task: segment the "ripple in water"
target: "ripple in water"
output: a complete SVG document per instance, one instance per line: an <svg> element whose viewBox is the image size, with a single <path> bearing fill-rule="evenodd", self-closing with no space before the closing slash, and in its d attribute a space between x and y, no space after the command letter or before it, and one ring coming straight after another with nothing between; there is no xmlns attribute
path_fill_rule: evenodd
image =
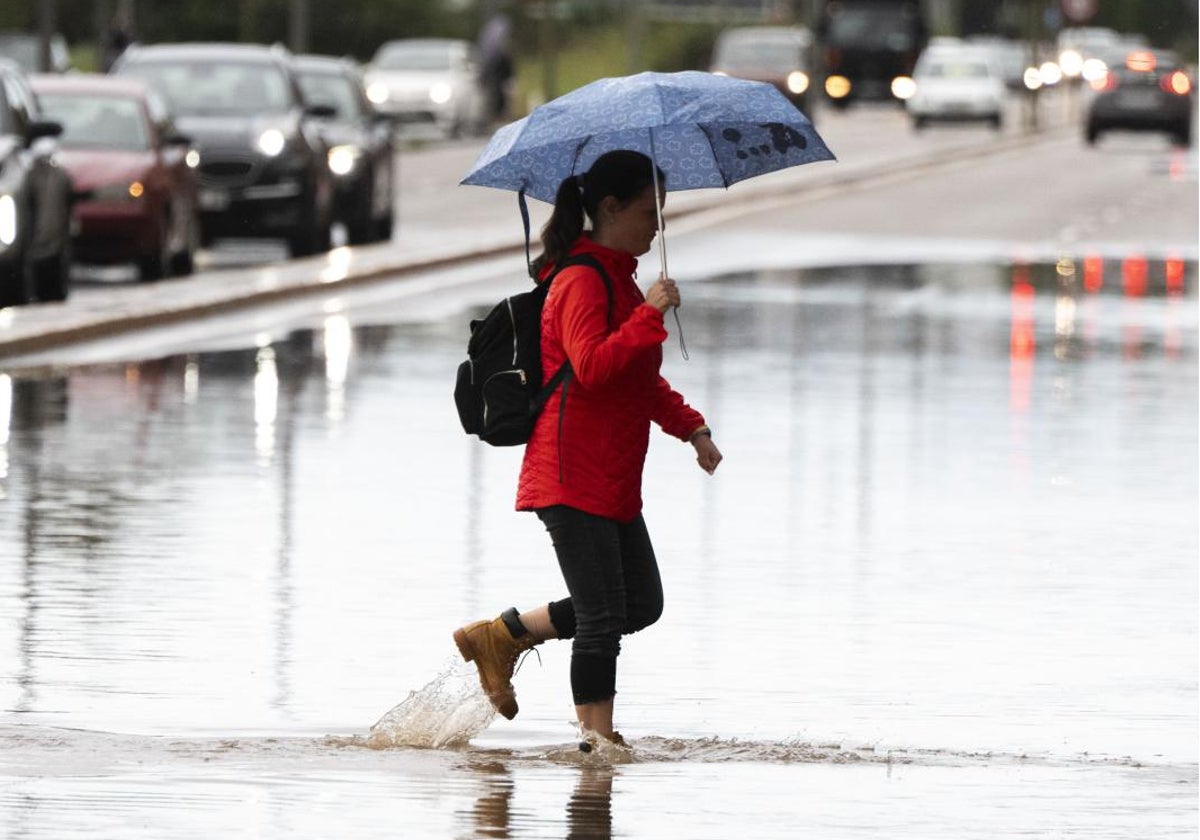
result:
<svg viewBox="0 0 1200 840"><path fill-rule="evenodd" d="M408 697L385 714L371 729L364 741L365 746L375 749L403 747L444 748L464 745L489 726L495 715L495 711L479 684L474 666L452 657L435 678L422 688L410 693Z"/></svg>

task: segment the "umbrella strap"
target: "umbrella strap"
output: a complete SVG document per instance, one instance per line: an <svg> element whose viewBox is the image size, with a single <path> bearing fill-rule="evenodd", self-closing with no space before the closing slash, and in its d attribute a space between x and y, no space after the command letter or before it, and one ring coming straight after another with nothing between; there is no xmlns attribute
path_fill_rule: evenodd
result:
<svg viewBox="0 0 1200 840"><path fill-rule="evenodd" d="M530 217L524 189L518 190L518 200L524 231L525 250L527 266L527 272L532 279L536 280L532 267L530 249L530 240L531 232Z"/></svg>
<svg viewBox="0 0 1200 840"><path fill-rule="evenodd" d="M678 307L672 307L673 314L676 322L679 335L679 341L682 357L685 361L689 359L689 356L684 338L682 325L678 313Z"/></svg>

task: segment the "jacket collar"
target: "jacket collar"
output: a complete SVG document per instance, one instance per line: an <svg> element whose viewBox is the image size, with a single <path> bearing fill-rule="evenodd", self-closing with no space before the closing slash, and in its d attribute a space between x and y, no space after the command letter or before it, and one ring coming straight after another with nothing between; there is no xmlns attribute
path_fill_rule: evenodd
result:
<svg viewBox="0 0 1200 840"><path fill-rule="evenodd" d="M632 277L637 268L638 262L634 256L626 252L612 249L597 243L586 233L579 237L571 247L570 256L582 255L586 254L594 257L603 265L614 280L619 277ZM542 277L548 276L554 269L551 265L543 269Z"/></svg>

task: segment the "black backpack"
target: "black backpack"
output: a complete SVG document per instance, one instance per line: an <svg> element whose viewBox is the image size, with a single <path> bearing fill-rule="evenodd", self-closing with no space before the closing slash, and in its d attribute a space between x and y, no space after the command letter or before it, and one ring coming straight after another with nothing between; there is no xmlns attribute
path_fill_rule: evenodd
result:
<svg viewBox="0 0 1200 840"><path fill-rule="evenodd" d="M464 431L494 446L510 446L527 443L538 414L554 389L574 375L569 361L565 362L543 386L542 379L541 342L541 314L551 283L560 271L573 265L586 265L596 270L603 278L608 296L608 310L610 324L614 292L611 281L598 261L586 254L566 259L552 274L529 291L516 294L502 300L482 320L471 320L467 359L458 368L454 397Z"/></svg>

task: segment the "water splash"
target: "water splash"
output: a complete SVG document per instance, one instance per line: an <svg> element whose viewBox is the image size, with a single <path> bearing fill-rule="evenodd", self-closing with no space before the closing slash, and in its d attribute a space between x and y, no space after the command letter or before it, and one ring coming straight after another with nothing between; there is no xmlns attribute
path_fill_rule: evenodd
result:
<svg viewBox="0 0 1200 840"><path fill-rule="evenodd" d="M419 690L410 692L407 698L387 712L371 729L365 740L365 746L374 749L401 747L443 748L464 745L488 726L495 716L495 711L480 687L474 667L455 658L449 660L435 678Z"/></svg>

